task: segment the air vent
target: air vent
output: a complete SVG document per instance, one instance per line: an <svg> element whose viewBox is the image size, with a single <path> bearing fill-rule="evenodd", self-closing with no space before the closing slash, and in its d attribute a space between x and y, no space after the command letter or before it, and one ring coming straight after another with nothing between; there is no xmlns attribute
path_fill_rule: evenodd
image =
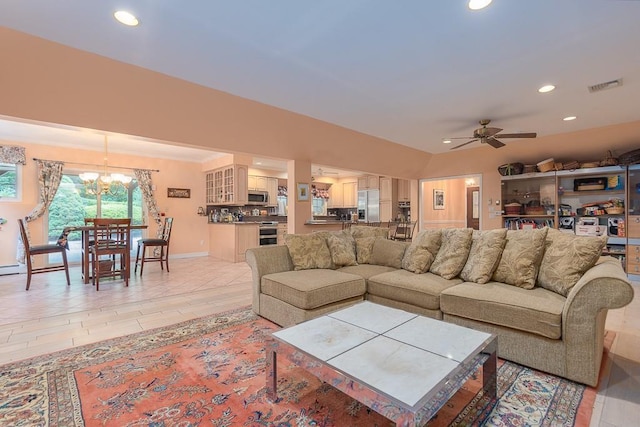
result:
<svg viewBox="0 0 640 427"><path fill-rule="evenodd" d="M593 85L588 87L589 92L592 93L608 89L616 88L617 87L622 86L622 78L618 79Z"/></svg>

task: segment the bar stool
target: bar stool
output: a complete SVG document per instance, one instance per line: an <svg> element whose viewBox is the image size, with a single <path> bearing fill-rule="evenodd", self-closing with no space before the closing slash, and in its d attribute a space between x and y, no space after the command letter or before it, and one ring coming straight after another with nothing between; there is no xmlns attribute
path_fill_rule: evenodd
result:
<svg viewBox="0 0 640 427"><path fill-rule="evenodd" d="M138 263L140 263L141 270L141 277L142 275L145 261L148 262L160 262L161 269L163 269L163 261L166 265L167 272L169 272L169 266L168 262L169 252L169 245L172 227L173 218L167 216L163 226L161 238L148 238L139 240L138 245L134 270L134 275L137 271ZM146 256L146 249L151 248L151 256ZM160 252L158 257L154 254L158 247ZM142 257L140 260L140 254L142 248Z"/></svg>

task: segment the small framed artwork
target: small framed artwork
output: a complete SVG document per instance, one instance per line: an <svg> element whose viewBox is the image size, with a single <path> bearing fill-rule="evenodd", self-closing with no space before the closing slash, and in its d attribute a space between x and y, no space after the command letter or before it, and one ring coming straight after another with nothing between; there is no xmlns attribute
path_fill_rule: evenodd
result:
<svg viewBox="0 0 640 427"><path fill-rule="evenodd" d="M309 184L307 183L297 183L297 200L300 201L308 201L310 200L309 189Z"/></svg>
<svg viewBox="0 0 640 427"><path fill-rule="evenodd" d="M444 210L445 208L444 195L444 190L438 189L434 189L433 192L433 209L436 210Z"/></svg>
<svg viewBox="0 0 640 427"><path fill-rule="evenodd" d="M190 189L174 188L168 188L167 191L167 197L172 198L190 198Z"/></svg>

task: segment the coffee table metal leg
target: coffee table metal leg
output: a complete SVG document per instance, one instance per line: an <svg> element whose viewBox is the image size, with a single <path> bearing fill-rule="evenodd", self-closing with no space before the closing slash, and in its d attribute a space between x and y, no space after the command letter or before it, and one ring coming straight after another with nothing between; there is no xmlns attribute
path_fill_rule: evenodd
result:
<svg viewBox="0 0 640 427"><path fill-rule="evenodd" d="M489 357L485 361L482 366L483 386L483 392L491 399L495 399L497 395L497 357L495 347L491 353Z"/></svg>
<svg viewBox="0 0 640 427"><path fill-rule="evenodd" d="M266 390L267 398L274 403L277 399L277 351L278 343L269 337L266 342Z"/></svg>

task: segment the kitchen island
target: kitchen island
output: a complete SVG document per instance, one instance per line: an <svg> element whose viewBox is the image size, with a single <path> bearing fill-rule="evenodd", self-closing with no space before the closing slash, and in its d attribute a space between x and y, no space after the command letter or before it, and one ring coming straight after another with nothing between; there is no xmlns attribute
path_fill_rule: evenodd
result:
<svg viewBox="0 0 640 427"><path fill-rule="evenodd" d="M259 246L259 222L218 222L216 223L209 223L209 256L218 259L229 262L241 262L245 261L245 253L247 249L253 248Z"/></svg>

